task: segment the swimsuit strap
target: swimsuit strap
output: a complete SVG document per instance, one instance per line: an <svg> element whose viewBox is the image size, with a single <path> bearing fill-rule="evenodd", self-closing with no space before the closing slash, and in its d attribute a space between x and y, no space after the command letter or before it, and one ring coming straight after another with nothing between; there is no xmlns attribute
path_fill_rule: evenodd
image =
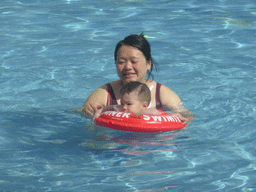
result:
<svg viewBox="0 0 256 192"><path fill-rule="evenodd" d="M105 106L113 105L117 105L117 101L112 87L109 82L108 84L106 84L108 92L107 105Z"/></svg>
<svg viewBox="0 0 256 192"><path fill-rule="evenodd" d="M161 109L162 108L162 104L160 98L160 89L162 84L157 83L156 86L156 109Z"/></svg>
<svg viewBox="0 0 256 192"><path fill-rule="evenodd" d="M154 87L154 85L153 85L149 88L150 90L151 92ZM151 102L150 102L147 108L151 108Z"/></svg>

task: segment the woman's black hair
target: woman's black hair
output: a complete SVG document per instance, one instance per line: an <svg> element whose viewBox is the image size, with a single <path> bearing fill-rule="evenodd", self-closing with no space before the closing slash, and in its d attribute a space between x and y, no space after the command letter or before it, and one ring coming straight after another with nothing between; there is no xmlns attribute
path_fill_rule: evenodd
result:
<svg viewBox="0 0 256 192"><path fill-rule="evenodd" d="M142 52L148 62L151 61L151 67L149 71L148 69L147 75L148 73L148 78L152 78L153 81L154 77L152 73L153 68L156 68L157 71L157 65L153 60L151 56L151 52L150 45L142 33L141 35L137 35L131 34L133 35L128 36L123 40L122 40L116 45L115 54L114 52L115 61L116 63L117 57L117 53L121 46L126 45L131 46L135 48L136 48Z"/></svg>

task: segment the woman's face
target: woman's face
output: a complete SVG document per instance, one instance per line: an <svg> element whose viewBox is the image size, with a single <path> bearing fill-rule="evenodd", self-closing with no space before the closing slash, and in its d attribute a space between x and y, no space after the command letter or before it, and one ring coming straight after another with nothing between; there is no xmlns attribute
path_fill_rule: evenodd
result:
<svg viewBox="0 0 256 192"><path fill-rule="evenodd" d="M118 75L123 82L124 84L130 82L134 81L138 81L144 83L147 72L151 67L151 61L149 62L148 63L145 57L141 51L133 47L126 45L122 45L119 49L117 53L116 66Z"/></svg>

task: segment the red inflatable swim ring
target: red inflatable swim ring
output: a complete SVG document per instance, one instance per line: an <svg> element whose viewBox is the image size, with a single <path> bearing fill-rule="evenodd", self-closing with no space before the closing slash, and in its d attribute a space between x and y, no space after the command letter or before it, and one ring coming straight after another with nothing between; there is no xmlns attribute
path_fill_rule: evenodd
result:
<svg viewBox="0 0 256 192"><path fill-rule="evenodd" d="M144 133L162 132L171 131L180 129L186 126L180 118L176 116L159 110L160 114L161 115L136 115L131 113L127 113L112 111L106 111L102 113L100 117L99 117L94 120L97 125L110 128L113 129L125 131L136 132L146 132Z"/></svg>

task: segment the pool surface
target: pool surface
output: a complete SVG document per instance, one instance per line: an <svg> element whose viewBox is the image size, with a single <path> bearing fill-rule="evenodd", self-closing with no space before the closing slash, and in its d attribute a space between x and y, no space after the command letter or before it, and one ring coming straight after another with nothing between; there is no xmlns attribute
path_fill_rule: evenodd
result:
<svg viewBox="0 0 256 192"><path fill-rule="evenodd" d="M148 192L171 191L183 192L200 191L256 191L256 64L256 2L252 0L218 0L214 1L196 0L96 0L92 1L84 0L18 0L2 0L0 4L0 88L0 191L78 191ZM153 72L154 80L171 88L179 95L186 107L195 114L194 121L185 128L178 131L149 134L118 131L97 126L87 117L75 112L75 109L81 107L91 92L103 84L118 79L114 62L114 49L118 41L131 34L140 34L143 31L151 45L153 57L159 66L159 71Z"/></svg>

